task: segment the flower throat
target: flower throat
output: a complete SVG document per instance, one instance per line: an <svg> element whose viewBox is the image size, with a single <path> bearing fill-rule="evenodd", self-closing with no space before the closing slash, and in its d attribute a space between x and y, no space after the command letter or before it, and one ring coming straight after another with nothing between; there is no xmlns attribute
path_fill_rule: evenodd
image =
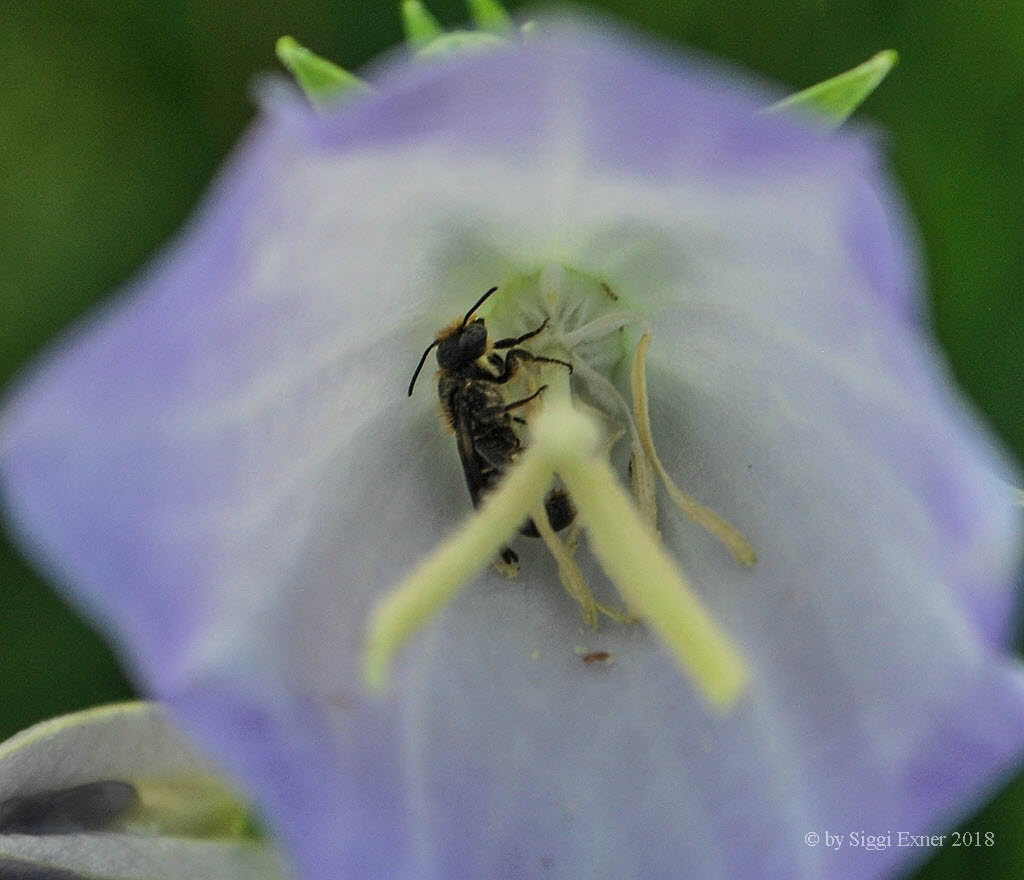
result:
<svg viewBox="0 0 1024 880"><path fill-rule="evenodd" d="M578 604L587 626L596 627L599 613L622 623L644 622L663 642L713 705L729 706L742 690L748 676L742 658L716 626L659 540L655 494L657 474L672 501L691 519L719 539L743 566L755 563L754 550L735 528L674 485L655 450L649 419L645 364L652 333L641 315L623 308L620 296L606 283L566 267L554 265L488 290L463 317L441 331L423 353L409 386L410 395L430 351L437 348L439 397L446 424L454 431L466 481L477 512L381 602L370 622L363 672L370 687L383 688L391 658L399 646L490 561L509 577L518 573L518 559L507 543L518 530L541 537L557 564L561 584ZM582 529L588 530L589 546L626 603L623 611L596 601L575 558ZM628 432L630 493L621 487L610 464L613 448ZM608 377L619 362L629 357L630 404ZM487 321L514 334L489 342Z"/></svg>

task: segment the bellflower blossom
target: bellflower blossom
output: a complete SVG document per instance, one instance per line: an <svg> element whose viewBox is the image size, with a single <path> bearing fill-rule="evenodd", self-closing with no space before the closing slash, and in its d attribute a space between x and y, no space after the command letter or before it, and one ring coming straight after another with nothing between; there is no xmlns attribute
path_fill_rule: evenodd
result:
<svg viewBox="0 0 1024 880"><path fill-rule="evenodd" d="M194 754L168 722L163 707L142 703L126 703L84 711L38 724L0 745L0 875L7 880L90 880L164 877L168 880L194 880L198 877L216 877L225 880L273 879L284 876L281 864L271 849L254 838L245 811L208 765Z"/></svg>
<svg viewBox="0 0 1024 880"><path fill-rule="evenodd" d="M254 795L305 877L416 880L479 878L841 878L886 876L921 850L810 846L812 835L939 830L1013 762L1024 744L1024 688L1005 646L1020 527L1007 466L961 403L924 333L910 238L872 140L858 134L826 135L801 121L761 112L771 97L634 40L570 22L544 22L528 42L478 55L381 69L369 91L320 116L296 96L275 91L194 223L126 297L60 347L13 396L3 422L4 489L20 534L118 642L142 682ZM473 564L486 569L443 609L409 619L382 697L365 689L366 633L375 609L450 534L456 542L491 512L470 513L454 442L439 423L428 371L410 400L405 394L417 357L438 330L496 285L483 310L492 340L545 328L524 348L573 366L522 364L523 375L549 384L515 430L544 434L557 389L608 438L586 453L634 484L637 516L652 518L657 497L659 542L742 664L744 681L717 712L656 636L662 621L618 598L608 583L644 569L591 521L587 498L576 499L585 528L576 557L556 563L539 540L512 538L521 571L513 582L487 566L515 518ZM730 525L716 535L665 501L644 437L644 400L664 474ZM727 533L757 551L756 564L741 565L720 539ZM611 614L589 628L581 582ZM570 483L573 450L556 466Z"/></svg>

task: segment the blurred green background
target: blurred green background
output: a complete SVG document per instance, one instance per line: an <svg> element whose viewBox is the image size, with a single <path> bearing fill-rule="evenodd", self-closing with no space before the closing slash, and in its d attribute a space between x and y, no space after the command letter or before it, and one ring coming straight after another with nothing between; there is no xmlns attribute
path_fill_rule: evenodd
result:
<svg viewBox="0 0 1024 880"><path fill-rule="evenodd" d="M397 4L375 0L142 0L5 0L0 6L0 119L0 383L6 382L34 351L131 275L180 225L253 112L247 89L254 73L274 68L273 41L284 33L353 69L401 39ZM1024 459L1024 418L1019 399L1024 380L1024 4L1019 0L900 2L893 0L657 0L604 0L594 5L672 40L701 48L798 89L851 67L882 48L897 48L902 63L858 114L879 123L923 236L936 329L962 385L1020 461ZM0 739L46 717L130 695L130 687L98 638L39 579L6 542L0 548ZM931 878L1009 878L1024 875L1024 777L1003 790L982 813L959 827L997 833L995 848L945 850L934 857L920 876ZM454 25L466 15L457 0L434 0L429 7L445 23Z"/></svg>

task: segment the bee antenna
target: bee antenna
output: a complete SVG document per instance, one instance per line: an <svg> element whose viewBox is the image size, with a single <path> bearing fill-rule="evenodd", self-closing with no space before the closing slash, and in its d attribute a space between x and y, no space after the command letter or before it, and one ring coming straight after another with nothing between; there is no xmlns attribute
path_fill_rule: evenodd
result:
<svg viewBox="0 0 1024 880"><path fill-rule="evenodd" d="M461 325L465 327L474 313L499 287L495 286L486 291L466 314Z"/></svg>
<svg viewBox="0 0 1024 880"><path fill-rule="evenodd" d="M421 357L410 382L408 389L408 396L411 396L413 392L414 386L420 373L431 350L439 344L439 340L434 340L424 351Z"/></svg>

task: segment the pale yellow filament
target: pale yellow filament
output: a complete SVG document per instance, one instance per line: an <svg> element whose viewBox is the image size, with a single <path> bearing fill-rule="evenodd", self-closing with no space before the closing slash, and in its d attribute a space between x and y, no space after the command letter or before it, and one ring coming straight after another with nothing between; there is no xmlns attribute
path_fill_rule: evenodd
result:
<svg viewBox="0 0 1024 880"><path fill-rule="evenodd" d="M726 520L681 490L668 474L655 450L650 424L646 378L645 357L652 336L648 333L642 336L635 353L631 373L631 388L637 427L644 450L664 484L670 497L686 516L720 540L740 563L749 567L756 563L756 553L748 541Z"/></svg>
<svg viewBox="0 0 1024 880"><path fill-rule="evenodd" d="M531 445L508 471L504 480L469 519L382 601L370 619L363 661L363 677L370 690L383 690L392 658L405 641L485 567L515 533L530 512L557 561L563 584L580 605L588 623L595 622L598 611L623 620L626 616L596 603L572 557L551 529L542 501L555 473L561 476L573 499L595 555L629 607L644 619L714 708L732 706L749 680L740 654L719 629L615 477L601 449L599 432L593 419L576 410L565 396L558 395L533 419Z"/></svg>

